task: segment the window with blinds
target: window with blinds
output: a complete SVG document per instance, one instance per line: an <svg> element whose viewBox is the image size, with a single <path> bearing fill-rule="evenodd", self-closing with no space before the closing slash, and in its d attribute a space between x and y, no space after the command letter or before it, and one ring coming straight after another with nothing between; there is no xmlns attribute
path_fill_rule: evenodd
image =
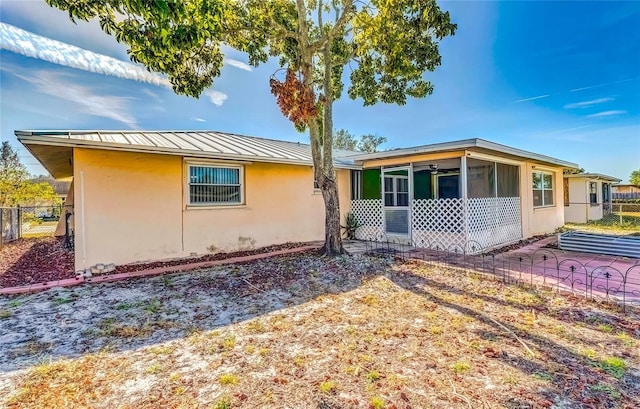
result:
<svg viewBox="0 0 640 409"><path fill-rule="evenodd" d="M218 205L239 204L243 203L242 166L218 166L192 165L188 165L189 185L189 205Z"/></svg>

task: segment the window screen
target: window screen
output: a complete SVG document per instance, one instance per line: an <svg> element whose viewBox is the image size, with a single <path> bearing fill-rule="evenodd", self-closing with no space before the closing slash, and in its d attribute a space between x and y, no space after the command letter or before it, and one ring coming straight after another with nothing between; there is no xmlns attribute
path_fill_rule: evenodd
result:
<svg viewBox="0 0 640 409"><path fill-rule="evenodd" d="M201 205L220 204L238 204L242 202L241 167L203 166L189 165L189 204Z"/></svg>

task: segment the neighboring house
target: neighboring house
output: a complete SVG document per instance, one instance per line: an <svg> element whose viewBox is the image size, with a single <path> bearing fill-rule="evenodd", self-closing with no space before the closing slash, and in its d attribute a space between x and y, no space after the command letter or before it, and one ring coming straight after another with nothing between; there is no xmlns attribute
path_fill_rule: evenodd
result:
<svg viewBox="0 0 640 409"><path fill-rule="evenodd" d="M612 186L613 199L636 199L640 198L640 186L636 185L628 184L617 184Z"/></svg>
<svg viewBox="0 0 640 409"><path fill-rule="evenodd" d="M322 196L314 187L313 171L309 145L216 132L86 131L16 131L16 136L55 178L73 177L72 187L66 203L74 207L75 257L77 270L101 263L124 263L180 257L288 242L322 240L324 236L324 205ZM357 232L357 238L383 240L395 238L421 246L442 246L473 244L473 251L513 242L533 235L552 232L564 224L561 187L563 169L577 169L575 164L478 139L467 140L370 154L342 151L334 152L342 218L351 209L362 225Z"/></svg>
<svg viewBox="0 0 640 409"><path fill-rule="evenodd" d="M60 200L61 203L64 203L69 192L71 184L71 181L65 180L57 180L50 176L40 176L30 180L34 183L47 183L51 185L56 195Z"/></svg>
<svg viewBox="0 0 640 409"><path fill-rule="evenodd" d="M599 220L612 212L612 183L618 183L621 179L605 175L595 173L565 174L563 183L564 197L565 222L574 223L586 223L591 220Z"/></svg>

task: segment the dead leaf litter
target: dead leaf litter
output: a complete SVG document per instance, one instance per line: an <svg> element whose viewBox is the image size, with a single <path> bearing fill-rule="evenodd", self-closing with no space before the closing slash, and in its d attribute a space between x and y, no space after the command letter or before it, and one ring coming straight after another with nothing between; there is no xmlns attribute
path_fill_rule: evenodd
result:
<svg viewBox="0 0 640 409"><path fill-rule="evenodd" d="M505 285L482 275L411 261L404 262L368 256L321 257L310 252L178 274L52 290L36 294L0 298L0 406L11 408L65 407L126 408L188 407L201 408L464 408L640 408L640 331L637 311L619 312L615 307L547 291Z"/></svg>

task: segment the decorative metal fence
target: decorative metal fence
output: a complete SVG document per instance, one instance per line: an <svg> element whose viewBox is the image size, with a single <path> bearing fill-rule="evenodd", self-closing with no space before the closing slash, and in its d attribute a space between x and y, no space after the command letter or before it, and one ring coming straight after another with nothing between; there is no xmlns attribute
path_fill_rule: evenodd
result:
<svg viewBox="0 0 640 409"><path fill-rule="evenodd" d="M377 239L365 241L365 253L389 255L405 260L410 259L418 259L435 266L453 268L466 272L476 271L489 274L505 283L534 287L539 286L546 286L558 291L565 291L589 298L601 299L620 304L623 310L632 305L640 306L640 259L626 259L625 263L619 262L611 264L583 263L575 258L558 255L550 249L544 248L529 252L521 251L498 253L484 252L478 242L467 242L462 245L456 244L449 247L426 243L424 248L417 248L400 241L391 239L382 241Z"/></svg>
<svg viewBox="0 0 640 409"><path fill-rule="evenodd" d="M441 247L446 248L453 246L464 247L467 242L478 242L482 249L516 241L522 237L521 222L520 197L502 197L501 198L443 199L416 199L411 202L410 211L411 229L410 234L412 246L427 248L429 244L436 243ZM363 240L373 239L385 241L386 237L384 229L383 204L381 199L369 199L365 200L353 200L350 208L358 223L356 238Z"/></svg>

